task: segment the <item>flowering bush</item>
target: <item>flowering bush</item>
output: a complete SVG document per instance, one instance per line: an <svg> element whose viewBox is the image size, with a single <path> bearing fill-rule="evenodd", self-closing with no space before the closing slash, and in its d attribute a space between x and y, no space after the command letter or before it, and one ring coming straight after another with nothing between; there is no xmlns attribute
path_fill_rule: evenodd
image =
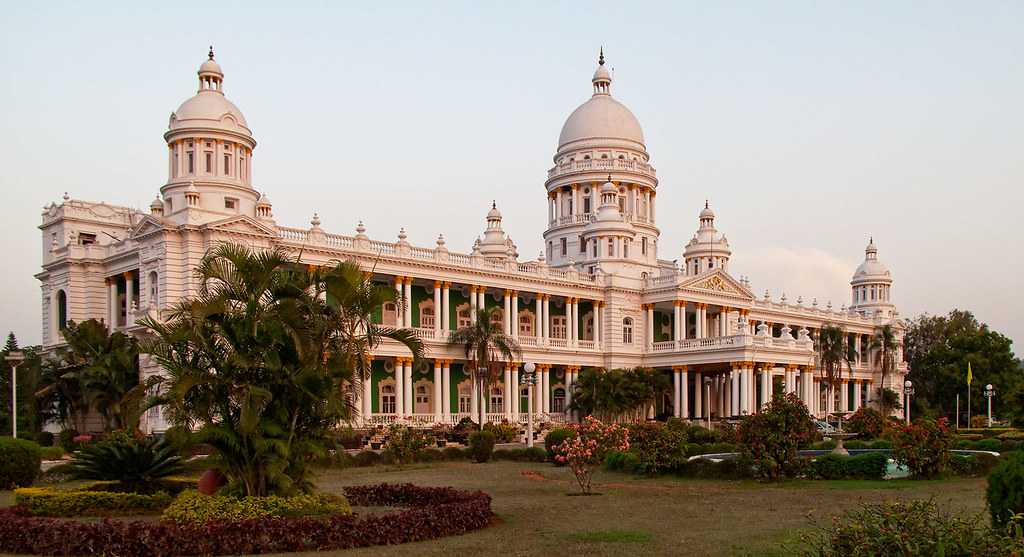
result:
<svg viewBox="0 0 1024 557"><path fill-rule="evenodd" d="M560 443L557 450L556 460L569 466L573 472L583 494L589 494L591 490L591 482L594 471L602 464L610 451L627 451L629 447L628 432L615 424L604 424L591 416L587 416L583 423L570 426L575 435Z"/></svg>
<svg viewBox="0 0 1024 557"><path fill-rule="evenodd" d="M775 480L796 475L801 470L801 463L798 456L798 449L812 440L816 432L812 419L805 405L793 392L784 396L774 397L762 411L744 418L738 429L739 442L742 454L754 462L761 476L771 480Z"/></svg>
<svg viewBox="0 0 1024 557"><path fill-rule="evenodd" d="M853 413L845 424L845 429L851 432L862 434L864 437L873 438L881 437L886 428L886 420L878 411L873 408L863 406Z"/></svg>
<svg viewBox="0 0 1024 557"><path fill-rule="evenodd" d="M386 450L394 460L395 463L400 465L413 463L416 453L428 445L428 439L421 431L404 425L394 424L389 429Z"/></svg>
<svg viewBox="0 0 1024 557"><path fill-rule="evenodd" d="M954 436L945 418L941 418L937 421L925 418L911 424L899 426L894 434L893 458L899 464L907 467L913 476L920 478L935 478L949 467Z"/></svg>
<svg viewBox="0 0 1024 557"><path fill-rule="evenodd" d="M501 423L493 423L489 422L484 425L483 430L492 432L495 436L496 442L501 443L511 443L516 441L519 437L519 428L508 422L503 420Z"/></svg>
<svg viewBox="0 0 1024 557"><path fill-rule="evenodd" d="M0 553L56 555L117 555L121 557L163 557L173 555L227 555L335 550L376 545L407 543L461 534L487 526L493 517L490 497L482 492L457 491L452 488L381 484L345 487L344 494L352 504L360 506L390 506L403 507L399 512L361 516L341 515L325 517L273 518L214 522L201 525L146 521L111 521L90 522L31 517L20 507L0 508Z"/></svg>

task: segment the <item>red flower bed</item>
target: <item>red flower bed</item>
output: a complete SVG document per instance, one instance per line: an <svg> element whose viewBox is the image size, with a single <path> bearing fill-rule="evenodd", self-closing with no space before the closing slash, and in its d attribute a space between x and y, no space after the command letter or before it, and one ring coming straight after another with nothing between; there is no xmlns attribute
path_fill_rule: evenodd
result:
<svg viewBox="0 0 1024 557"><path fill-rule="evenodd" d="M111 554L120 556L225 555L328 550L387 544L398 544L460 534L486 526L491 520L490 496L482 492L457 491L451 488L418 487L411 484L380 484L344 488L346 496L354 506L395 506L407 508L392 514L361 517L343 516L324 518L277 518L213 523L203 526L178 526L168 522L120 521L83 522L30 516L17 506L0 510L0 553L64 555Z"/></svg>

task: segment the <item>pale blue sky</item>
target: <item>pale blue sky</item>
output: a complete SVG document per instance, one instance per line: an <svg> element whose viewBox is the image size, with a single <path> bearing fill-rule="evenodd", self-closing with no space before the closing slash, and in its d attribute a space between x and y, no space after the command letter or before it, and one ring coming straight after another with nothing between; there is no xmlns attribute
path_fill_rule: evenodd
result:
<svg viewBox="0 0 1024 557"><path fill-rule="evenodd" d="M419 245L431 246L443 231L452 250L469 251L491 199L496 199L524 259L537 257L546 217L543 184L564 118L588 97L597 48L602 44L616 77L612 92L640 118L659 178L660 257L674 260L696 227L696 215L707 197L734 249L733 275L749 275L755 292L848 304L848 281L872 233L895 278L894 296L904 316L964 307L1014 339L1024 341L1022 186L1024 181L1021 135L1024 128L1024 2L551 3L290 3L182 2L168 3L8 3L0 23L1 189L7 194L0 243L6 258L0 327L31 343L39 341L39 208L68 191L73 197L146 207L167 177L163 133L170 113L196 90L195 72L211 43L226 73L225 92L244 112L259 143L254 160L255 184L271 197L279 223L305 227L315 209L330 232L351 233L361 217L373 238L394 240L401 225Z"/></svg>

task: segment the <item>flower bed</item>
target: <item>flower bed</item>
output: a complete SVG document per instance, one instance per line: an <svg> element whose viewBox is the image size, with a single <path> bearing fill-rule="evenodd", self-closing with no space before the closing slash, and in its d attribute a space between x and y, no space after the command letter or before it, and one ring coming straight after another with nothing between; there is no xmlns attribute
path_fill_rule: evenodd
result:
<svg viewBox="0 0 1024 557"><path fill-rule="evenodd" d="M32 515L54 517L97 516L109 516L130 515L158 511L166 507L173 498L173 493L194 485L194 480L167 480L158 484L160 488L152 493L138 493L122 490L116 482L96 482L71 490L62 490L44 487L29 487L15 490L15 503L27 513Z"/></svg>
<svg viewBox="0 0 1024 557"><path fill-rule="evenodd" d="M387 544L397 544L461 534L487 526L492 517L490 496L482 492L457 491L451 488L421 487L410 485L380 484L345 488L345 495L353 505L409 507L394 513L362 517L345 515L322 518L272 518L215 522L200 526L176 525L170 522L120 521L83 522L30 516L23 507L0 508L0 552L10 553L60 555L115 554L124 557L187 555L218 555L331 550Z"/></svg>

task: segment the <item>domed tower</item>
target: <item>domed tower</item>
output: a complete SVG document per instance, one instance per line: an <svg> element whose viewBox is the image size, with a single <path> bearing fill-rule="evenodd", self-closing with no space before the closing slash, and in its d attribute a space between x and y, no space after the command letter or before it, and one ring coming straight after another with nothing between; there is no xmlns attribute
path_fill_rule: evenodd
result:
<svg viewBox="0 0 1024 557"><path fill-rule="evenodd" d="M495 260L518 259L518 253L514 244L502 229L502 213L496 208L496 203L492 202L492 206L486 217L487 224L482 240L477 245L480 254L486 259Z"/></svg>
<svg viewBox="0 0 1024 557"><path fill-rule="evenodd" d="M605 63L602 49L592 81L592 97L573 111L562 127L554 160L555 166L549 170L545 185L548 197L549 225L544 234L548 264L554 267L564 267L575 264L583 271L593 272L599 267L608 272L636 276L655 270L657 263L656 243L660 232L655 225L655 194L658 183L655 169L650 165L640 124L631 111L611 95L612 76ZM619 221L612 239L611 255L606 241L611 232L607 225L613 220ZM599 217L599 208L604 224L601 234L592 226ZM602 246L597 245L598 238L606 243ZM612 202L605 208L608 198Z"/></svg>
<svg viewBox="0 0 1024 557"><path fill-rule="evenodd" d="M865 259L856 270L851 281L852 295L852 302L850 308L866 316L873 316L879 314L884 317L894 317L894 306L891 300L891 291L892 281L891 274L888 268L878 260L876 247L871 237L865 251Z"/></svg>
<svg viewBox="0 0 1024 557"><path fill-rule="evenodd" d="M699 228L683 251L685 270L686 275L696 275L713 269L720 268L727 271L731 252L728 241L723 233L720 237L714 225L715 214L706 202L704 207L699 216Z"/></svg>
<svg viewBox="0 0 1024 557"><path fill-rule="evenodd" d="M239 213L256 217L260 195L252 186L252 154L256 142L241 111L225 97L223 85L224 73L216 60L211 46L207 59L198 69L198 92L182 104L170 115L168 131L164 135L169 154L169 168L168 181L161 189L165 206L163 213L167 218L192 222L208 222Z"/></svg>

